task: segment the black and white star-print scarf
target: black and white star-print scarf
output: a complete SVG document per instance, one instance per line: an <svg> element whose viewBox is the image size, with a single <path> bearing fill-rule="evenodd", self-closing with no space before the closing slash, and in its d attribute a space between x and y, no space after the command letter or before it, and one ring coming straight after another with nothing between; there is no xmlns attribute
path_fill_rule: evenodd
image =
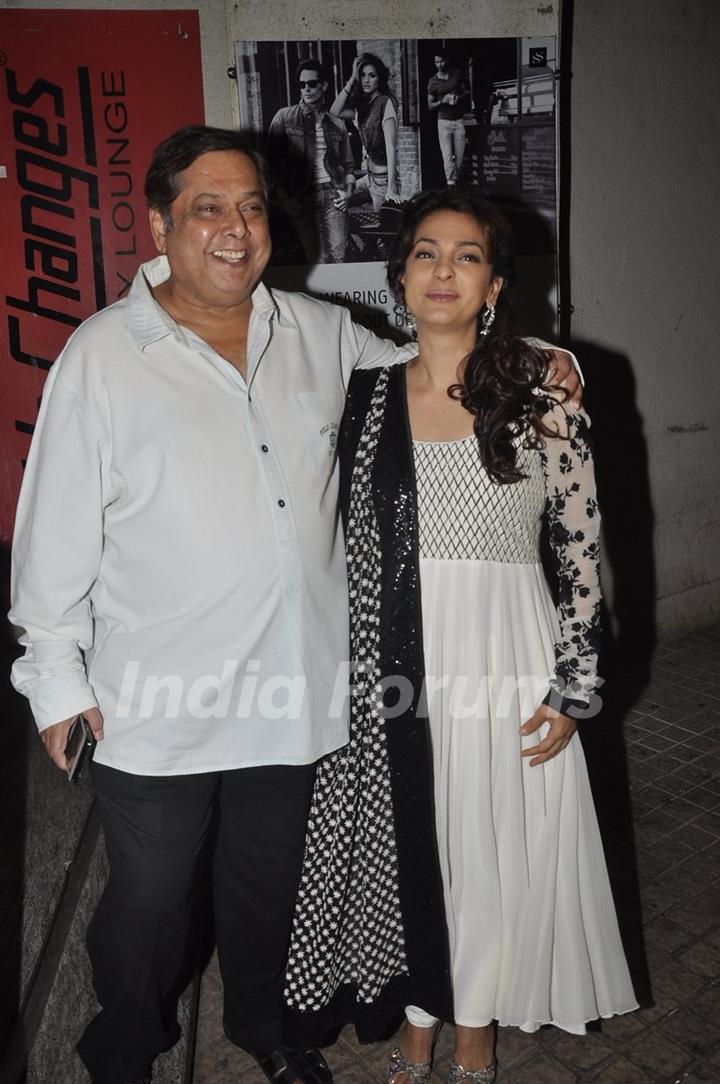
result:
<svg viewBox="0 0 720 1084"><path fill-rule="evenodd" d="M399 890L388 756L380 690L380 594L381 556L379 531L369 490L374 452L384 411L388 371L379 378L359 444L353 476L347 551L353 664L351 734L349 744L319 764L308 828L307 846L287 972L285 996L287 1004L304 1012L321 1009L345 983L355 987L359 1001L372 1002L391 978L407 971Z"/></svg>

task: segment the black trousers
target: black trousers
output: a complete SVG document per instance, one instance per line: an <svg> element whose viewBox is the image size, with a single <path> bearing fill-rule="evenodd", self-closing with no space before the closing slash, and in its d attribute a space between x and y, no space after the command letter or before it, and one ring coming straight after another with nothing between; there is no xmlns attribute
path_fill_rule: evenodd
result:
<svg viewBox="0 0 720 1084"><path fill-rule="evenodd" d="M109 862L109 880L89 927L87 941L100 1011L83 1034L77 1049L95 1082L119 1084L149 1075L152 1060L180 1037L176 1014L179 981L188 941L195 874L211 824L217 815L217 838L213 858L213 889L216 939L224 986L224 1025L230 1039L249 1050L268 1051L280 1046L283 977L302 860L305 831L315 766L269 766L187 776L144 777L93 764L92 773Z"/></svg>

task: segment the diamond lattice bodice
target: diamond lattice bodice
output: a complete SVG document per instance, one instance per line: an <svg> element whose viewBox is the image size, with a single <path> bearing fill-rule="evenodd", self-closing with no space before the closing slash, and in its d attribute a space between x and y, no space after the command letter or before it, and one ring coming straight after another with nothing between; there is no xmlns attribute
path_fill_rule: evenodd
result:
<svg viewBox="0 0 720 1084"><path fill-rule="evenodd" d="M516 483L498 484L490 479L482 464L476 439L472 436L460 440L440 442L413 441L418 500L420 556L425 558L485 560L508 563L531 563L538 560L540 520L545 504L546 494L541 456L537 450L518 448L518 466L527 477Z"/></svg>

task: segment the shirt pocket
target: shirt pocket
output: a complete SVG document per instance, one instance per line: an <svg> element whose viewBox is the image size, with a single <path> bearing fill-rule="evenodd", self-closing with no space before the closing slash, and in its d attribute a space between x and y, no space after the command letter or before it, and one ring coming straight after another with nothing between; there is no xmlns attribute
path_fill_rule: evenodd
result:
<svg viewBox="0 0 720 1084"><path fill-rule="evenodd" d="M330 472L336 461L338 432L344 406L343 400L329 392L301 392L297 393L307 446L311 462L317 469Z"/></svg>

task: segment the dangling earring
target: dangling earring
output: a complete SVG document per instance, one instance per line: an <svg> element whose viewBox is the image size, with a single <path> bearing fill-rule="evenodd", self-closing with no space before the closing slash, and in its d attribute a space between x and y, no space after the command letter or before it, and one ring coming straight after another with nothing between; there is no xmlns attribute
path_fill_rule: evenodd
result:
<svg viewBox="0 0 720 1084"><path fill-rule="evenodd" d="M410 328L412 341L415 341L417 337L415 318L408 308L403 294L398 299L394 307L394 313L402 325Z"/></svg>
<svg viewBox="0 0 720 1084"><path fill-rule="evenodd" d="M491 303L487 302L481 317L481 328L479 333L480 337L486 337L489 333L495 318L495 306Z"/></svg>

